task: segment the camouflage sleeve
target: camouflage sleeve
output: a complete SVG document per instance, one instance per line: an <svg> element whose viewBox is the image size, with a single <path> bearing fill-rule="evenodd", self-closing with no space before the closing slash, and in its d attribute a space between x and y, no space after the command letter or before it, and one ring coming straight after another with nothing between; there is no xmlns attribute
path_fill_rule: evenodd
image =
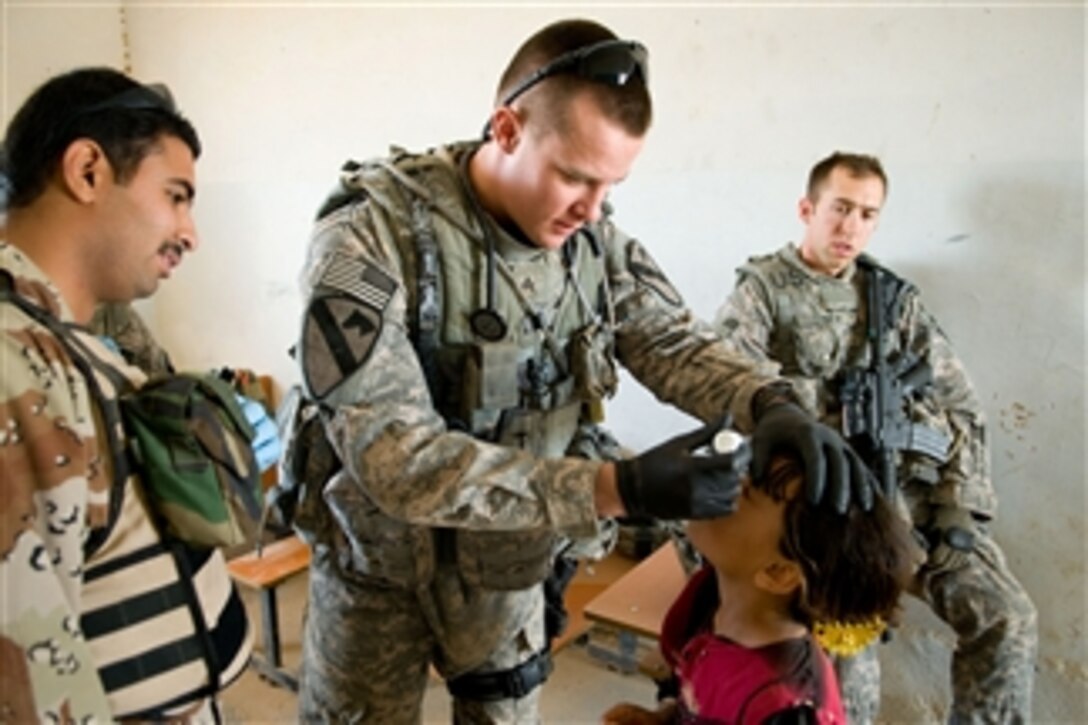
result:
<svg viewBox="0 0 1088 725"><path fill-rule="evenodd" d="M752 404L756 391L774 381L774 366L749 359L726 346L720 336L707 324L697 319L685 305L682 298L642 244L611 227L606 234L608 279L615 302L617 354L619 359L636 378L660 399L708 422L729 411L741 430L753 429Z"/></svg>
<svg viewBox="0 0 1088 725"><path fill-rule="evenodd" d="M99 306L89 326L95 334L111 338L116 342L126 360L149 376L165 375L173 372L174 368L169 356L164 349L160 347L149 329L132 305L123 303L108 303Z"/></svg>
<svg viewBox="0 0 1088 725"><path fill-rule="evenodd" d="M572 458L540 459L517 449L490 444L448 429L433 404L408 330L405 269L388 231L394 222L375 224L372 215L386 212L363 202L335 212L317 228L301 285L308 304L300 348L303 377L313 394L315 386L329 392L315 395L332 411L326 429L349 474L386 515L418 525L460 527L481 530L527 530L548 528L582 532L595 525L594 482L601 463Z"/></svg>
<svg viewBox="0 0 1088 725"><path fill-rule="evenodd" d="M953 439L948 462L940 469L941 482L932 489L931 502L940 505L963 507L988 517L996 514L996 500L991 479L985 417L973 386L962 362L956 355L949 340L931 314L926 310L917 294L912 294L907 301L902 320L911 350L928 360L933 370L934 381L927 404L943 414L952 433Z"/></svg>
<svg viewBox="0 0 1088 725"><path fill-rule="evenodd" d="M715 317L714 326L730 348L755 360L772 363L769 349L771 332L774 325L774 315L771 298L762 282L756 276L744 273L743 269L738 272L738 280L735 287L719 309Z"/></svg>
<svg viewBox="0 0 1088 725"><path fill-rule="evenodd" d="M3 305L0 356L5 362L0 388L0 592L0 709L12 722L65 721L109 721L110 715L102 684L79 626L84 540L88 530L88 517L105 516L106 472L102 469L86 389L52 334L33 325L10 305Z"/></svg>

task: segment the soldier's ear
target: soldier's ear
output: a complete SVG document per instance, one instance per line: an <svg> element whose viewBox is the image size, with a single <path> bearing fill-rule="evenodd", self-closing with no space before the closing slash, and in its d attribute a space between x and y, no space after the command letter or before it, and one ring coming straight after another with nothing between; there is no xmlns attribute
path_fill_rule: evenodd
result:
<svg viewBox="0 0 1088 725"><path fill-rule="evenodd" d="M814 206L811 200L806 195L801 197L798 203L798 215L801 221L806 225L811 221L814 211Z"/></svg>
<svg viewBox="0 0 1088 725"><path fill-rule="evenodd" d="M92 203L101 192L107 175L111 173L111 168L103 150L95 141L85 138L79 138L70 143L62 156L59 172L65 191L81 203Z"/></svg>
<svg viewBox="0 0 1088 725"><path fill-rule="evenodd" d="M516 149L522 134L522 126L521 119L516 111L508 106L501 106L493 112L491 123L491 131L492 137L502 151L509 153Z"/></svg>

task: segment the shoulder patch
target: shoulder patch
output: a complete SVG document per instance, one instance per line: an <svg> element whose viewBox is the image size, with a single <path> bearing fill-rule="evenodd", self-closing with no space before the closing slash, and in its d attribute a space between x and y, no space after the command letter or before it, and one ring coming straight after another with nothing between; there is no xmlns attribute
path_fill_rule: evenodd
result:
<svg viewBox="0 0 1088 725"><path fill-rule="evenodd" d="M310 302L304 319L300 344L302 374L309 393L316 399L322 399L368 360L382 328L384 313L397 286L395 280L374 265L356 257L338 252L331 254L319 276L319 285L327 290L317 294Z"/></svg>
<svg viewBox="0 0 1088 725"><path fill-rule="evenodd" d="M629 269L637 279L648 286L659 296L668 303L677 307L682 306L683 302L679 293L672 285L644 247L633 240L627 247Z"/></svg>
<svg viewBox="0 0 1088 725"><path fill-rule="evenodd" d="M359 257L337 249L326 257L317 276L317 283L322 286L329 287L339 290L362 301L370 303L383 312L397 286L397 282L375 264Z"/></svg>
<svg viewBox="0 0 1088 725"><path fill-rule="evenodd" d="M308 307L303 325L301 344L302 370L308 390L315 399L322 399L368 359L382 326L382 317L379 310L367 303L346 295L334 294L314 298Z"/></svg>

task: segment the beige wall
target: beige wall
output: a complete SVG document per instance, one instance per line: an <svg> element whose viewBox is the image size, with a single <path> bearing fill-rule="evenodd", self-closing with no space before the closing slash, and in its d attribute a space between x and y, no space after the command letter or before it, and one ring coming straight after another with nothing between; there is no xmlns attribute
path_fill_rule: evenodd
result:
<svg viewBox="0 0 1088 725"><path fill-rule="evenodd" d="M787 7L607 8L581 11L650 46L657 117L645 153L614 197L620 226L643 238L698 313L710 317L732 284L732 269L748 255L775 248L798 233L795 206L809 165L834 148L868 151L882 156L891 175L891 197L872 250L919 285L971 370L990 419L995 479L1003 504L996 535L1040 608L1042 642L1036 700L1038 722L1087 721L1088 659L1085 649L1085 107L1085 13L1082 5L959 7L823 7L801 3ZM155 328L177 359L188 366L235 365L271 372L283 383L297 377L286 354L301 311L295 287L311 218L343 159L381 154L391 142L414 148L479 133L500 68L523 37L564 11L538 8L245 7L227 2L73 4L3 3L4 121L38 81L73 64L130 62L141 80L166 80L203 135L197 215L205 243L146 309ZM949 631L913 606L906 626L893 644L884 648L885 714L902 721L927 720L945 702ZM681 414L667 413L630 380L610 409L611 423L626 443L639 449L689 424Z"/></svg>

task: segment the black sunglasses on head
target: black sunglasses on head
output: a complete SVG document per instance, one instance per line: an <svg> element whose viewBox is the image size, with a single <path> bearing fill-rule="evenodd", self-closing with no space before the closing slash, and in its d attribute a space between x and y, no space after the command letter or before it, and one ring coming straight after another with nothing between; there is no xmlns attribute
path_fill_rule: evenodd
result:
<svg viewBox="0 0 1088 725"><path fill-rule="evenodd" d="M172 95L165 84L156 83L144 85L135 86L105 99L77 110L73 117L88 115L108 110L158 110L174 115L178 114Z"/></svg>
<svg viewBox="0 0 1088 725"><path fill-rule="evenodd" d="M648 52L645 46L638 41L614 39L602 41L564 53L534 71L518 82L504 98L501 105L507 106L534 86L549 77L567 74L573 75L596 82L622 88L637 77L644 85L648 82ZM490 133L490 120L485 126L483 135L486 139Z"/></svg>

